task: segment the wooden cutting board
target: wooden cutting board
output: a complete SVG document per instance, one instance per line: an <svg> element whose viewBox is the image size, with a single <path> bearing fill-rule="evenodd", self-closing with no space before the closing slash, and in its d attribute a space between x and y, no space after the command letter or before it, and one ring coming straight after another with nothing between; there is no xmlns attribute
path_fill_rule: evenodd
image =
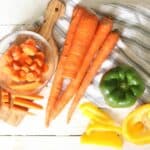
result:
<svg viewBox="0 0 150 150"><path fill-rule="evenodd" d="M43 36L49 43L53 51L58 52L58 49L53 36L53 28L55 24L60 17L64 15L65 7L65 5L59 0L51 0L50 3L49 3L45 13L44 22L38 30L37 32ZM27 113L24 111L18 110L13 107L9 107L7 106L1 105L1 95L0 97L0 118L4 121L11 125L16 126L21 122Z"/></svg>
<svg viewBox="0 0 150 150"><path fill-rule="evenodd" d="M65 5L59 0L51 0L47 8L45 13L44 22L40 28L38 32L40 34L44 37L45 37L50 44L50 45L54 51L55 50L58 51L58 49L55 41L53 35L53 30L54 26L58 19L64 15L65 9Z"/></svg>

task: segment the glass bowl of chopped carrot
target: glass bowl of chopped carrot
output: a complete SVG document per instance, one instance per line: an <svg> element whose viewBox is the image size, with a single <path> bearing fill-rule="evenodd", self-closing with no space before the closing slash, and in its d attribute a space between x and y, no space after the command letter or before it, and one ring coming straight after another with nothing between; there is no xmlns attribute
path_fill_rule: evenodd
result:
<svg viewBox="0 0 150 150"><path fill-rule="evenodd" d="M56 68L58 55L57 57L57 52L53 50L47 41L40 35L34 32L30 31L18 31L9 35L3 39L0 43L0 53L1 51L0 60L0 75L1 73L0 80L0 86L8 91L12 93L27 94L33 94L39 92L48 82L52 77Z"/></svg>

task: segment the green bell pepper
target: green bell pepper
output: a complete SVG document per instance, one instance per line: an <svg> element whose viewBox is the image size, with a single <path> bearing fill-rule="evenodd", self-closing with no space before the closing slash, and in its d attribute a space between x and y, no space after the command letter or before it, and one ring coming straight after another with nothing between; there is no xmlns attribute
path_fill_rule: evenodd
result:
<svg viewBox="0 0 150 150"><path fill-rule="evenodd" d="M105 73L100 83L100 89L105 99L106 103L112 107L128 107L134 104L139 97L143 94L145 87L144 81L143 80L135 69L129 66L125 65L121 65L111 69L111 70Z"/></svg>

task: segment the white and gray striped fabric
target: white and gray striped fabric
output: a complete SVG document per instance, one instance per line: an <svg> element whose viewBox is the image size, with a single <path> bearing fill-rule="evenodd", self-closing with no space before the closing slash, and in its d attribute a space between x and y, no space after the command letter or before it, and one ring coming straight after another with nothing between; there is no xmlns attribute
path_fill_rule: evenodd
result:
<svg viewBox="0 0 150 150"><path fill-rule="evenodd" d="M105 4L103 3L99 4L98 9L94 9L89 6L89 9L92 11L101 18L103 16L111 16L114 20L114 29L119 29L120 33L121 33L121 37L118 43L109 59L104 62L101 69L100 69L92 82L88 88L85 94L85 97L99 105L101 107L107 107L101 94L98 87L100 81L103 74L110 68L111 68L116 65L122 63L128 64L134 67L142 76L145 81L146 87L145 93L141 99L145 101L149 99L150 99L150 12L148 9L140 8L136 7L132 5L126 5L115 3L109 3ZM77 2L73 0L69 0L67 4L65 17L64 17L58 21L55 27L54 32L55 38L59 46L62 47L68 28L71 17L72 11Z"/></svg>

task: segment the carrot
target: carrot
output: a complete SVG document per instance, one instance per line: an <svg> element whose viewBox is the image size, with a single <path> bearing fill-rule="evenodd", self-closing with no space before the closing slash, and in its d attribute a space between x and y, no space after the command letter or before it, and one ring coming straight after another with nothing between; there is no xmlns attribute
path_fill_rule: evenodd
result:
<svg viewBox="0 0 150 150"><path fill-rule="evenodd" d="M30 100L25 99L21 98L14 98L13 104L16 105L21 106L27 108L40 109L44 108L40 105L35 103ZM9 102L9 98L8 100L5 96L3 100L5 101L3 102Z"/></svg>
<svg viewBox="0 0 150 150"><path fill-rule="evenodd" d="M44 63L44 61L40 60L42 59L36 58L35 57L34 62L38 64L39 68L40 66L41 68Z"/></svg>
<svg viewBox="0 0 150 150"><path fill-rule="evenodd" d="M87 49L88 49L93 38L96 30L97 28L98 22L98 18L93 14L87 11L85 11L87 12L83 15L81 20L78 26L76 33L75 33L71 48L69 55L66 60L65 63L63 75L64 78L75 78L76 74L78 70L78 69L81 65Z"/></svg>
<svg viewBox="0 0 150 150"><path fill-rule="evenodd" d="M32 82L36 80L37 78L37 73L32 71L32 72L27 73L26 76L26 81L28 82Z"/></svg>
<svg viewBox="0 0 150 150"><path fill-rule="evenodd" d="M17 71L21 69L21 67L19 63L15 61L13 61L12 65L14 70Z"/></svg>
<svg viewBox="0 0 150 150"><path fill-rule="evenodd" d="M62 75L63 71L63 68L64 62L69 53L70 49L73 39L73 37L77 29L79 23L83 14L86 11L81 7L77 6L74 10L73 14L73 18L72 18L68 32L66 38L62 52L57 68L53 82L49 99L48 100L46 111L46 115L45 122L46 126L48 126L51 119L51 114L53 110L53 106L58 97L59 96L63 81Z"/></svg>
<svg viewBox="0 0 150 150"><path fill-rule="evenodd" d="M42 51L38 51L35 55L35 58L40 59L42 61L44 61L45 57L44 53Z"/></svg>
<svg viewBox="0 0 150 150"><path fill-rule="evenodd" d="M43 99L43 96L35 94L33 95L25 95L13 94L14 97L22 98L30 100L39 100Z"/></svg>
<svg viewBox="0 0 150 150"><path fill-rule="evenodd" d="M17 61L18 60L19 60L22 52L20 47L16 45L17 46L14 46L11 52L11 54L13 58L13 60Z"/></svg>
<svg viewBox="0 0 150 150"><path fill-rule="evenodd" d="M34 39L30 38L26 40L25 43L26 44L31 45L35 47L36 47L36 41Z"/></svg>
<svg viewBox="0 0 150 150"><path fill-rule="evenodd" d="M33 61L32 58L31 58L24 53L23 52L20 58L20 62L23 66L26 62L26 64L31 65Z"/></svg>
<svg viewBox="0 0 150 150"><path fill-rule="evenodd" d="M82 81L87 70L94 56L99 49L102 45L104 41L110 32L112 28L112 20L106 17L102 19L98 26L98 28L96 32L95 36L86 54L83 62L79 70L78 71L76 78L73 80L71 82L64 93L62 95L62 97L61 97L56 105L56 111L55 116L62 110L72 97L79 87L81 82ZM58 108L58 112L57 110Z"/></svg>
<svg viewBox="0 0 150 150"><path fill-rule="evenodd" d="M13 109L15 111L19 111L24 112L28 115L34 115L34 113L30 112L28 112L28 108L16 105L12 105L14 106L10 109ZM9 110L9 103L5 103L3 106L8 108Z"/></svg>
<svg viewBox="0 0 150 150"><path fill-rule="evenodd" d="M16 105L22 106L28 108L39 109L41 109L44 108L40 105L30 101L31 100L27 100L22 98L15 98L14 103Z"/></svg>
<svg viewBox="0 0 150 150"><path fill-rule="evenodd" d="M11 84L10 87L15 90L23 90L27 91L32 90L40 86L42 84L40 82L36 81L35 82L31 82L18 85L19 84Z"/></svg>
<svg viewBox="0 0 150 150"><path fill-rule="evenodd" d="M84 93L86 90L88 86L94 77L97 71L112 51L112 50L115 46L119 38L119 33L115 31L112 31L108 36L103 45L100 49L97 55L92 64L92 65L85 76L80 86L80 87L77 92L68 113L67 122L69 122L69 119L70 121L72 115L75 110L75 109Z"/></svg>
<svg viewBox="0 0 150 150"><path fill-rule="evenodd" d="M21 71L22 70L26 73L28 73L30 71L28 66L29 65L25 64L21 67Z"/></svg>
<svg viewBox="0 0 150 150"><path fill-rule="evenodd" d="M37 50L38 49L34 46L27 44L24 43L20 45L22 49L22 50L26 55L30 56L34 56L36 54Z"/></svg>

